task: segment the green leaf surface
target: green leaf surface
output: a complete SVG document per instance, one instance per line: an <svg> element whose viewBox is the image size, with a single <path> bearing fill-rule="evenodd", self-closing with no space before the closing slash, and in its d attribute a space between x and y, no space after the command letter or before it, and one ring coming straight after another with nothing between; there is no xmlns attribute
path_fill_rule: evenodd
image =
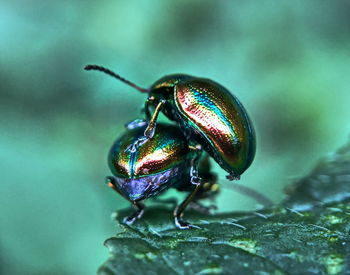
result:
<svg viewBox="0 0 350 275"><path fill-rule="evenodd" d="M323 158L308 176L303 178L294 184L289 185L286 189L286 193L290 196L284 202L285 206L298 210L305 210L313 208L315 206L327 203L339 202L350 198L350 143L324 158Z"/></svg>
<svg viewBox="0 0 350 275"><path fill-rule="evenodd" d="M237 213L239 212L210 215L205 215L189 211L186 215L187 220L201 229L178 230L173 223L171 208L163 207L148 208L143 218L130 227L121 223L122 218L130 213L131 209L119 211L115 220L124 231L105 241L111 257L99 268L99 274L350 274L350 179L350 146L348 145L320 162L310 174L288 188L288 196L284 202L273 208L255 212Z"/></svg>

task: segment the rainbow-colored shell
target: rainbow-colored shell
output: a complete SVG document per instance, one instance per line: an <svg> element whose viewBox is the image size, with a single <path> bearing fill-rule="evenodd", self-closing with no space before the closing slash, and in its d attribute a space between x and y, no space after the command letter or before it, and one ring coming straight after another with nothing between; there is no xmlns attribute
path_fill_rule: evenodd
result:
<svg viewBox="0 0 350 275"><path fill-rule="evenodd" d="M191 166L190 161L193 157L194 152L189 149L186 139L177 126L158 123L154 137L149 140L134 152L127 150L128 146L134 143L138 138L142 137L146 126L140 127L126 131L120 138L116 140L109 152L108 161L109 166L116 179L120 189L131 201L140 200L157 194L161 191L175 184L185 184L189 183L189 170Z"/></svg>
<svg viewBox="0 0 350 275"><path fill-rule="evenodd" d="M255 156L256 142L255 133L251 122L245 109L238 99L233 95L223 86L209 79L193 77L188 75L178 74L163 77L151 86L149 94L157 100L165 99L164 113L169 119L177 121L181 126L182 131L191 139L197 140L222 168L228 172L231 179L239 177L251 164Z"/></svg>

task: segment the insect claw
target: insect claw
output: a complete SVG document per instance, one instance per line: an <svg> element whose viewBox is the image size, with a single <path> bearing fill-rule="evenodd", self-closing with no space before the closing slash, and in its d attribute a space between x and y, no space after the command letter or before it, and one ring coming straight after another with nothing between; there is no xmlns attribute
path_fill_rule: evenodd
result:
<svg viewBox="0 0 350 275"><path fill-rule="evenodd" d="M137 218L132 216L128 216L123 218L123 223L127 224L128 225L132 225L133 223L136 219Z"/></svg>
<svg viewBox="0 0 350 275"><path fill-rule="evenodd" d="M133 153L137 151L137 149L147 142L148 140L149 139L145 136L138 138L135 142L128 146L125 150L125 152L129 152Z"/></svg>
<svg viewBox="0 0 350 275"><path fill-rule="evenodd" d="M133 153L136 152L137 146L136 148L135 144L132 144L128 146L125 150L125 152L129 152Z"/></svg>
<svg viewBox="0 0 350 275"><path fill-rule="evenodd" d="M154 136L155 132L155 125L156 125L154 122L153 127L149 128L146 129L144 133L145 137L148 139L152 138Z"/></svg>
<svg viewBox="0 0 350 275"><path fill-rule="evenodd" d="M232 174L230 174L226 176L227 179L231 181L236 180L240 180L240 175Z"/></svg>
<svg viewBox="0 0 350 275"><path fill-rule="evenodd" d="M192 228L201 229L201 227L194 225L191 224L179 218L175 218L175 225L180 229L188 229Z"/></svg>
<svg viewBox="0 0 350 275"><path fill-rule="evenodd" d="M191 183L195 185L199 185L202 181L202 178L201 178L197 176L192 176L191 179Z"/></svg>
<svg viewBox="0 0 350 275"><path fill-rule="evenodd" d="M141 218L144 213L144 209L143 207L145 206L141 205L142 208L139 208L138 211L137 211L133 214L129 216L123 218L123 223L127 224L128 225L132 225L136 220Z"/></svg>

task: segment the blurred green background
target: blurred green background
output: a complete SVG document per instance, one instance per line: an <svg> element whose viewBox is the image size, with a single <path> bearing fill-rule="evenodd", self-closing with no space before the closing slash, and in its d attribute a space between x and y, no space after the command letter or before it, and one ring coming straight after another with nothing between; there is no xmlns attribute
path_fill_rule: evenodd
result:
<svg viewBox="0 0 350 275"><path fill-rule="evenodd" d="M147 87L163 75L178 72L210 78L229 88L241 101L248 111L255 125L258 141L257 154L254 163L242 177L241 183L265 194L276 202L283 198L283 187L310 170L319 157L338 148L348 139L350 107L350 5L348 1L167 1L163 0L145 1L38 1L2 0L0 4L0 146L1 191L0 212L1 223L0 256L0 274L93 274L109 254L102 242L118 230L109 219L112 212L129 204L104 185L104 177L110 174L105 159L111 144L123 129L124 123L140 116L140 112L145 96L117 81L99 73L87 73L82 69L85 64L95 63L107 66L129 79ZM225 188L217 199L221 211L254 209L255 201ZM223 182L225 173L215 166Z"/></svg>

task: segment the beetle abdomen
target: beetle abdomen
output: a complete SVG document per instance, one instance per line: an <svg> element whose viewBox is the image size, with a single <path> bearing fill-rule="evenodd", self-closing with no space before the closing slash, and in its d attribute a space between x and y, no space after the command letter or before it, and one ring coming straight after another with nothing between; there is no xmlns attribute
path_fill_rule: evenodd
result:
<svg viewBox="0 0 350 275"><path fill-rule="evenodd" d="M218 162L221 167L231 174L238 176L242 174L250 165L253 159L255 152L255 134L247 114L244 108L238 100L224 87L208 79L193 79L191 80L178 83L175 88L174 100L181 116L194 131L200 135L201 143L212 157Z"/></svg>
<svg viewBox="0 0 350 275"><path fill-rule="evenodd" d="M159 173L136 178L125 178L115 177L117 183L121 192L132 201L142 200L157 195L172 185L181 183L182 184L186 183L189 185L190 180L189 175L189 167L181 163L180 165L170 168L169 169Z"/></svg>

